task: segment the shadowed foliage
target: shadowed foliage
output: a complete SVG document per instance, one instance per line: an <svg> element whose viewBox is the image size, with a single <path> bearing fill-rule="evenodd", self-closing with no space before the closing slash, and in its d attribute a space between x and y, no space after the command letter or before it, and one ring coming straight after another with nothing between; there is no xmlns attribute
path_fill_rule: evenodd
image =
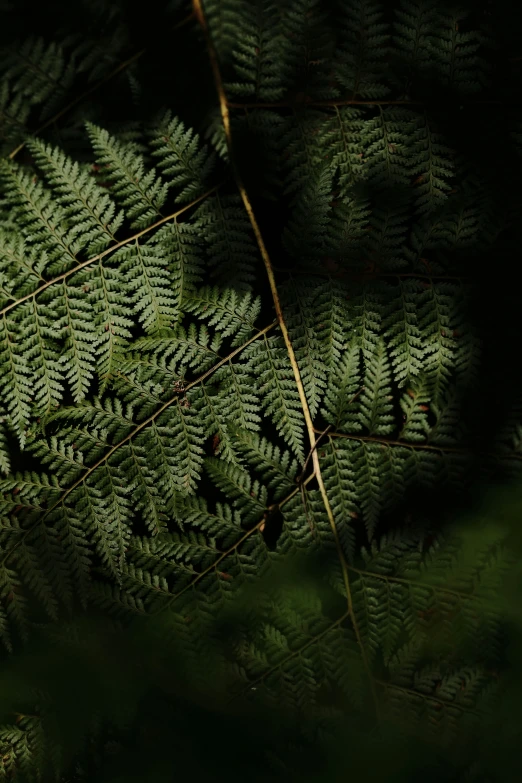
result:
<svg viewBox="0 0 522 783"><path fill-rule="evenodd" d="M359 779L508 781L516 768L519 628L519 494L522 399L517 361L521 313L511 274L519 243L521 121L517 87L520 75L519 34L505 27L503 4L399 0L386 6L372 0L200 0L150 3L146 16L131 3L97 0L66 9L57 24L46 11L5 4L0 42L0 640L3 646L0 745L0 777L17 781L168 781L181 774L216 780L254 779L337 780L354 771Z"/></svg>

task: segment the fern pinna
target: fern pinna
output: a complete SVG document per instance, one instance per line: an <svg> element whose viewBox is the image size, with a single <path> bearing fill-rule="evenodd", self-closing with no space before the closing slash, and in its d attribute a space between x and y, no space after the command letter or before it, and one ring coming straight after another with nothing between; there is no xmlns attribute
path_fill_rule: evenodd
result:
<svg viewBox="0 0 522 783"><path fill-rule="evenodd" d="M1 378L1 641L9 654L30 643L33 628L92 605L125 623L137 616L162 614L196 670L195 691L214 694L217 702L273 704L311 720L314 737L333 731L347 711L371 732L388 719L427 739L455 747L487 701L500 657L501 613L484 607L509 559L498 533L478 542L473 566L459 567L463 549L438 526L437 494L466 498L475 481L518 474L520 409L514 394L499 432L483 434L488 402L476 399L489 358L487 333L473 316L485 265L499 253L509 254L519 168L520 123L487 8L468 10L426 0L398 0L392 10L373 0L328 3L317 0L196 0L169 4L180 25L193 36L192 57L208 58L218 101L197 130L184 119L184 106L172 104L151 116L110 129L77 113L62 146L51 122L34 134L28 128L51 117L49 82L68 89L79 72L106 79L86 45L30 40L22 51L29 62L41 61L41 82L27 81L11 48L3 57L2 130L6 147L0 167ZM7 779L38 775L47 746L44 699L33 717L0 728L0 768ZM326 602L315 589L273 589L269 576L301 552L319 557ZM225 644L215 631L216 620L255 586L254 623L236 623ZM138 68L129 74L132 95L139 103ZM59 757L49 751L56 780L62 773ZM501 82L502 119L493 104ZM215 667L206 665L211 646Z"/></svg>

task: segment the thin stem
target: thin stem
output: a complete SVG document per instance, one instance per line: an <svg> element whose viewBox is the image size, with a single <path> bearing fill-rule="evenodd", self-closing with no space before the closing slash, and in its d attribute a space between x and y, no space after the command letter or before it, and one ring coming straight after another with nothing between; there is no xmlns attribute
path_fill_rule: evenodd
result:
<svg viewBox="0 0 522 783"><path fill-rule="evenodd" d="M271 261L249 198L234 160L230 122L229 108L225 94L217 56L202 8L201 0L193 0L193 7L204 36L216 87L231 165L242 200L250 220L265 267L274 303L277 319L287 350L302 408L312 452L315 477L317 481L331 528L342 571L348 610L368 679L377 717L380 715L379 703L368 660L355 614L347 565L333 513L322 476L317 451L313 447L316 441L313 424L299 369L284 317Z"/></svg>

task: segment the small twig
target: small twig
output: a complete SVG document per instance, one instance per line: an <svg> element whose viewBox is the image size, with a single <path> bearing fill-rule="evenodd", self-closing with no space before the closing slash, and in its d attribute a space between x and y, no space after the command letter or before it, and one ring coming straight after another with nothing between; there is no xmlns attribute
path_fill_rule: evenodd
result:
<svg viewBox="0 0 522 783"><path fill-rule="evenodd" d="M355 100L347 99L315 100L314 99L302 101L254 102L237 102L227 101L227 108L234 109L288 108L305 107L309 108L320 107L331 107L353 105L371 106L372 105L394 105L421 106L426 104L426 101L403 100ZM469 105L500 105L504 102L500 100L478 100L474 101L465 101Z"/></svg>
<svg viewBox="0 0 522 783"><path fill-rule="evenodd" d="M312 521L308 514L308 510L307 506L305 490L304 484L301 481L300 488L302 499L305 516L309 524L312 536L315 538L315 529Z"/></svg>
<svg viewBox="0 0 522 783"><path fill-rule="evenodd" d="M362 386L361 387L358 391L351 399L348 404L350 406L361 393L365 388L366 387Z"/></svg>
<svg viewBox="0 0 522 783"><path fill-rule="evenodd" d="M327 432L331 429L332 425L328 425L326 429L322 432L316 440L310 451L304 464L302 472L296 480L296 484L301 484L304 479L305 474L308 463L311 457L313 452L316 448L318 444Z"/></svg>

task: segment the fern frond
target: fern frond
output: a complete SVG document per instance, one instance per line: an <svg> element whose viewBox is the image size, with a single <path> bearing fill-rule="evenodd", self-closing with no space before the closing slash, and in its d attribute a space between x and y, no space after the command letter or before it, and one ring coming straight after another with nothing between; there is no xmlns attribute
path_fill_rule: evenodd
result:
<svg viewBox="0 0 522 783"><path fill-rule="evenodd" d="M114 204L107 193L103 191L89 173L87 167L81 168L78 163L65 156L61 150L55 149L38 139L33 139L26 143L36 163L45 174L48 182L59 193L58 201L65 209L65 219L74 220L74 231L70 238L71 240L77 235L89 255L95 255L106 248L115 238L115 234L123 223L124 215L121 210L116 213Z"/></svg>
<svg viewBox="0 0 522 783"><path fill-rule="evenodd" d="M131 226L140 229L147 227L162 216L161 210L167 198L168 186L157 175L154 169L145 173L143 157L137 151L135 143L118 141L105 130L87 121L86 126L95 155L97 164L103 171L103 179L111 184L111 191L117 200L126 210L126 214L131 221Z"/></svg>
<svg viewBox="0 0 522 783"><path fill-rule="evenodd" d="M215 153L203 148L197 134L191 129L187 129L178 117L173 117L171 112L166 112L155 130L150 142L153 149L152 156L159 158L159 167L167 178L167 187L182 188L176 198L176 202L185 203L193 200L209 189L210 176L215 167L216 159Z"/></svg>
<svg viewBox="0 0 522 783"><path fill-rule="evenodd" d="M258 0L242 8L238 29L240 33L238 40L238 48L233 51L235 76L241 80L230 82L225 85L227 93L242 97L251 97L260 101L276 101L282 98L286 89L287 70L285 61L280 58L281 40L281 32L277 31L278 11L272 0Z"/></svg>
<svg viewBox="0 0 522 783"><path fill-rule="evenodd" d="M484 14L421 0L398 0L390 11L374 0L322 3L317 0L196 0L183 21L183 66L189 75L200 71L191 64L193 26L207 49L221 111L188 105L201 85L172 81L174 113L164 105L151 120L151 61L121 54L143 30L138 16L129 15L130 37L118 3L108 14L102 1L84 8L85 31L72 30L59 43L36 38L0 54L0 134L4 143L24 142L0 163L0 515L0 641L14 660L44 627L56 643L62 618L83 609L112 617L120 633L138 617L160 632L140 645L140 667L155 649L145 688L163 659L159 691L212 709L214 715L261 707L289 718L298 755L354 738L354 748L386 747L386 720L403 736L461 750L480 727L478 710L492 709L493 679L505 657L505 632L517 612L499 593L513 567L514 536L507 539L497 504L476 524L459 528L455 511L495 478L521 476L522 412L514 372L494 377L517 350L516 300L509 297L481 323L503 287L481 273L479 261L502 267L517 251L517 106L509 70L492 62ZM10 780L66 777L62 746L46 696L0 728L0 773ZM116 713L95 715L98 732L84 748L91 778L104 778L101 748ZM94 99L65 107L64 97L79 85ZM509 104L507 127L497 125L507 112L488 111L490 97ZM116 98L110 126L99 121L106 96ZM471 136L473 122L484 131L484 148ZM85 734L90 710L78 705ZM161 768L162 738L154 756Z"/></svg>
<svg viewBox="0 0 522 783"><path fill-rule="evenodd" d="M388 26L384 21L383 8L381 4L372 0L357 0L357 2L343 8L341 41L342 45L337 48L335 74L342 87L350 93L352 98L358 97L372 99L385 98L389 90L381 84L384 73L384 64L380 61L385 58L389 47L389 37Z"/></svg>
<svg viewBox="0 0 522 783"><path fill-rule="evenodd" d="M269 337L262 341L253 343L245 350L245 357L248 361L247 369L254 382L254 386L261 398L264 408L282 435L286 443L291 446L298 459L303 459L303 433L302 429L304 421L299 405L297 392L291 379L291 369L289 365L285 350L279 337Z"/></svg>

